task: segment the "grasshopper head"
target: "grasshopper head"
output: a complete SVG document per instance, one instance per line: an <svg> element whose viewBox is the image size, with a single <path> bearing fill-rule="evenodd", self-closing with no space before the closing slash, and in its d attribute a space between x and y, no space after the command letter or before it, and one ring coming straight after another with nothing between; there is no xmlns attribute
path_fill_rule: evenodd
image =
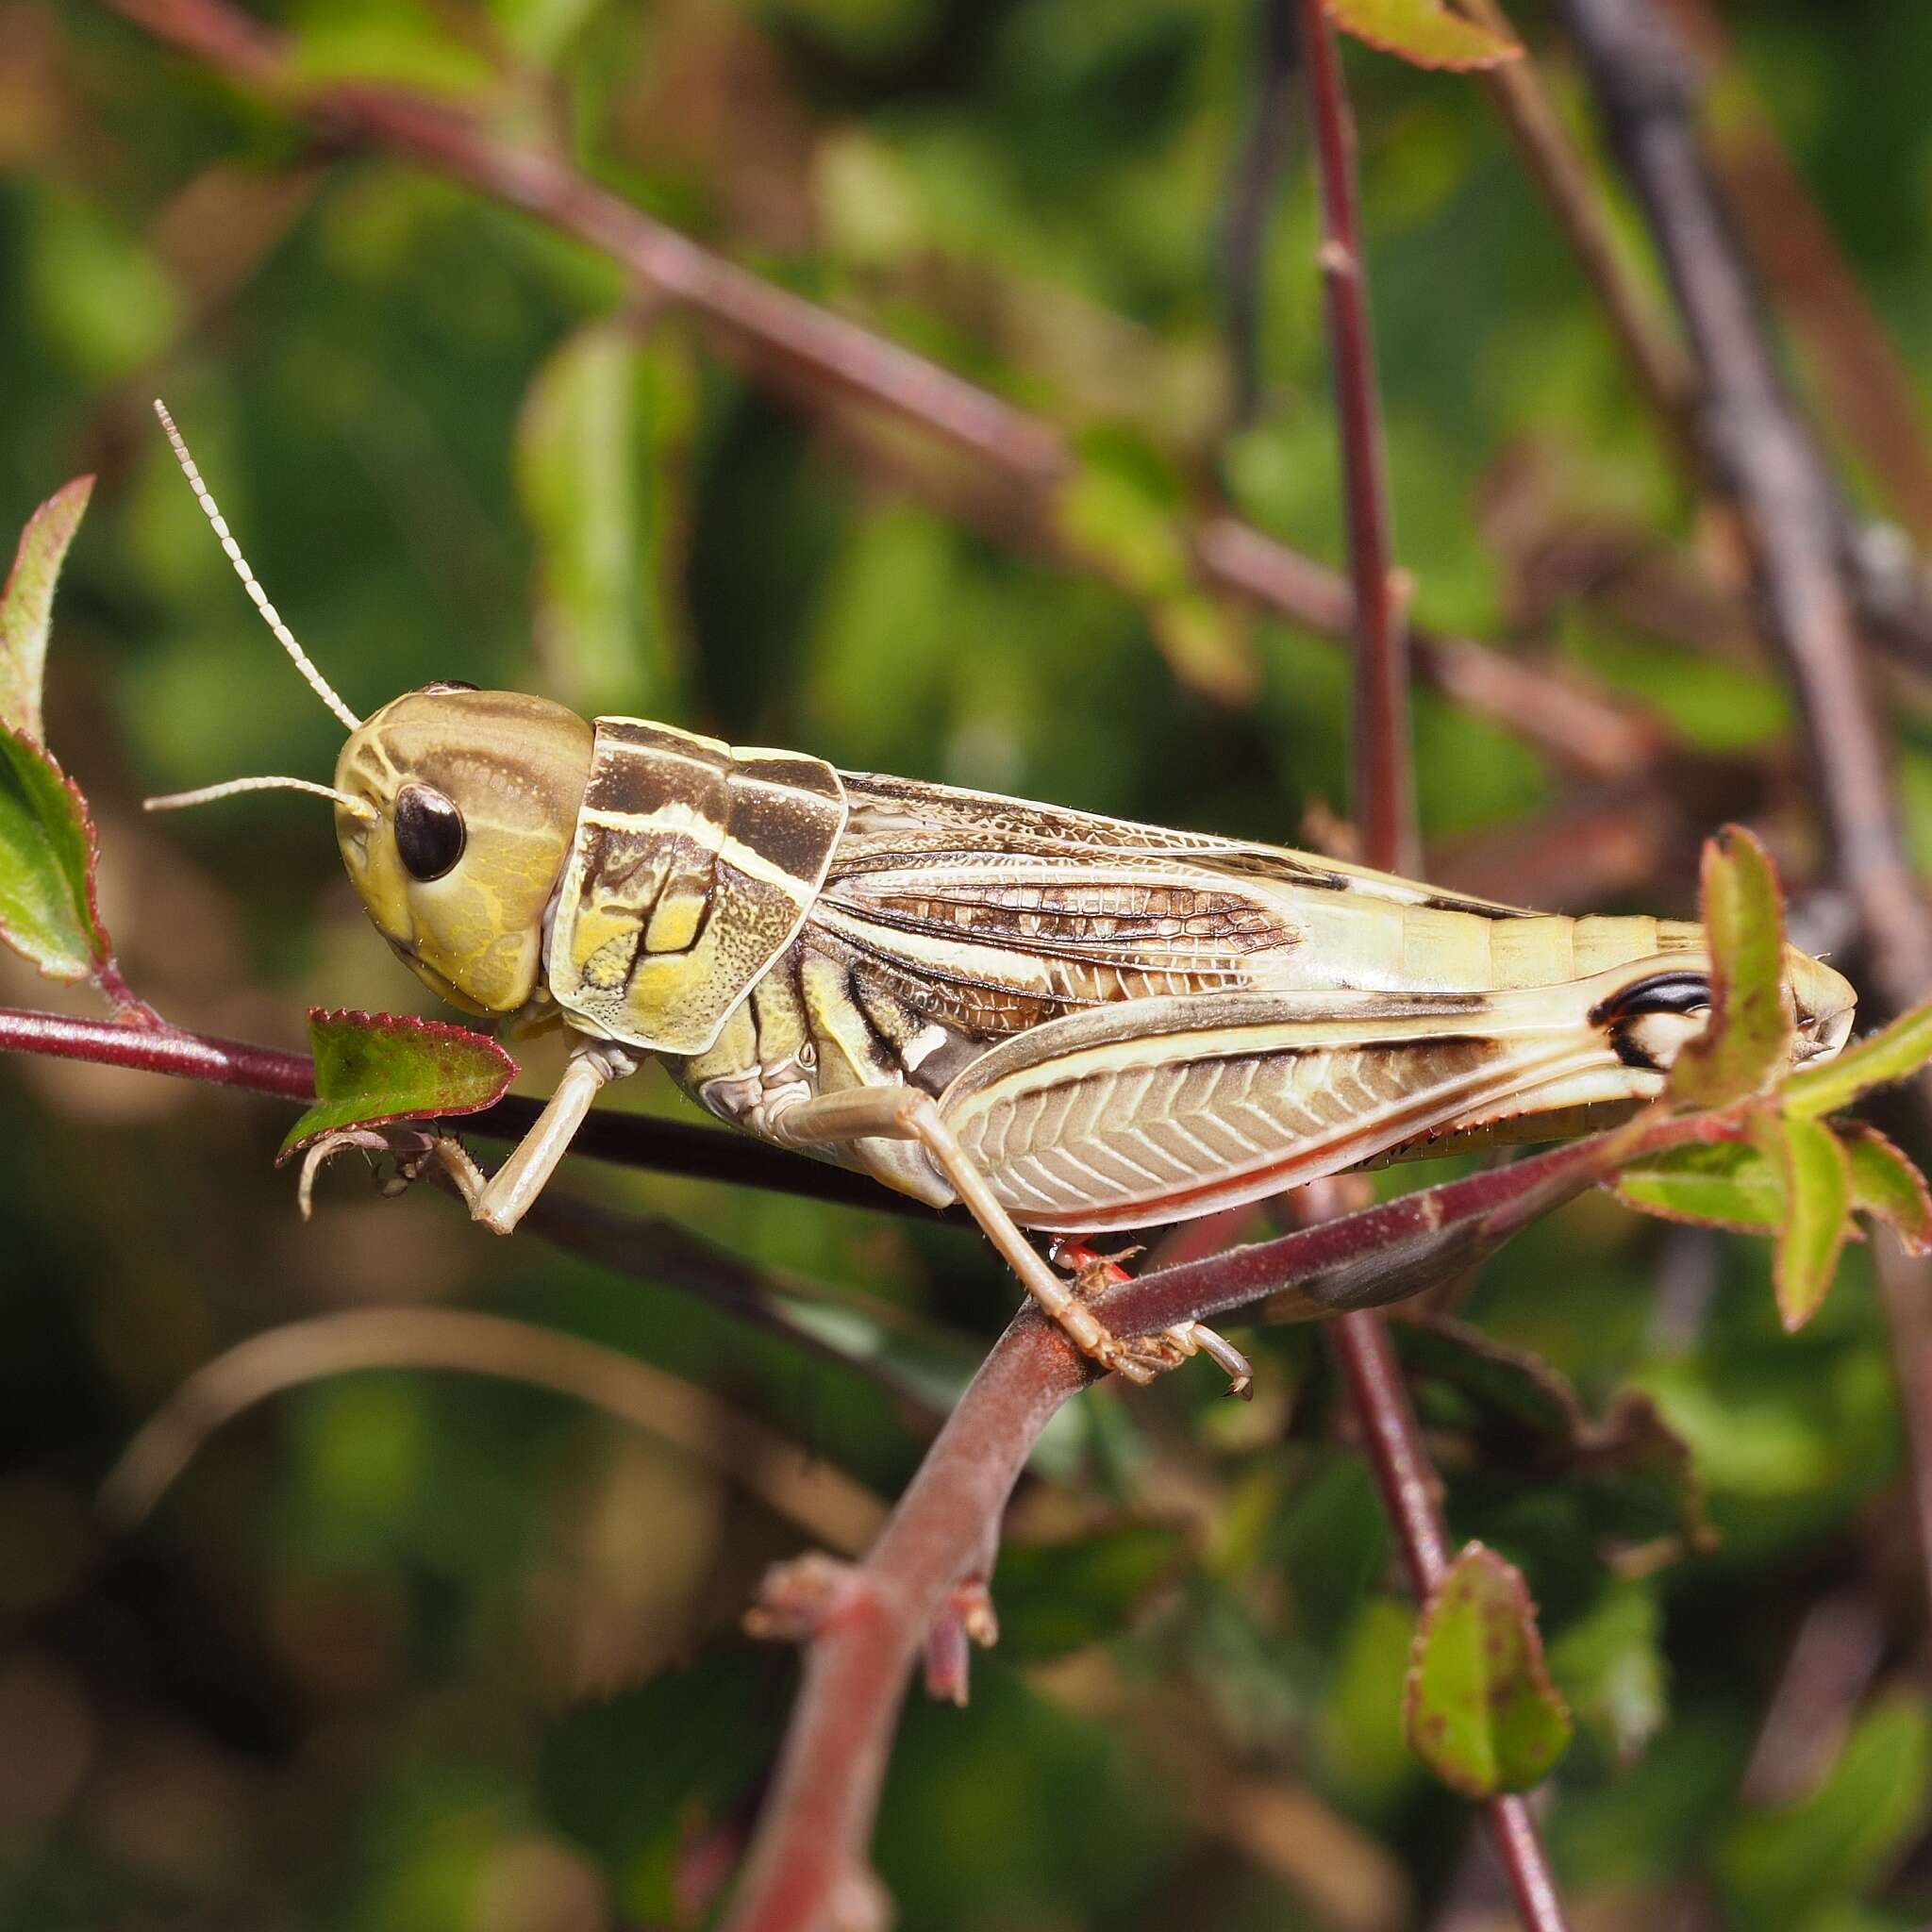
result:
<svg viewBox="0 0 1932 1932"><path fill-rule="evenodd" d="M375 927L425 983L450 1003L478 1015L504 1015L527 1003L541 981L545 911L569 855L591 761L592 727L562 706L530 696L441 682L399 697L358 726L341 750L335 775L337 834L350 880Z"/></svg>
<svg viewBox="0 0 1932 1932"><path fill-rule="evenodd" d="M1785 956L1785 980L1791 993L1796 1029L1793 1056L1794 1064L1831 1059L1840 1052L1848 1040L1856 1013L1857 992L1848 980L1824 961L1788 945Z"/></svg>
<svg viewBox="0 0 1932 1932"><path fill-rule="evenodd" d="M256 580L164 404L154 405L181 469L249 597L305 681L349 731L331 787L300 777L251 776L147 801L149 808L175 808L265 789L291 789L329 797L335 805L339 842L352 883L378 931L434 992L483 1017L509 1014L527 1003L541 983L546 911L570 853L592 760L592 727L560 706L519 693L487 692L458 682L436 683L394 700L365 722L355 714L308 656Z"/></svg>

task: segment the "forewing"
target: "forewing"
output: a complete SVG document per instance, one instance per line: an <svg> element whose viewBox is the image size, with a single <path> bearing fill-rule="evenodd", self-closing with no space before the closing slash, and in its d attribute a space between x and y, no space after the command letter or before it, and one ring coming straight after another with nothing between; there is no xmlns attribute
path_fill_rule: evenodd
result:
<svg viewBox="0 0 1932 1932"><path fill-rule="evenodd" d="M1427 888L1294 853L907 780L843 774L852 813L813 914L814 938L837 955L898 979L935 1018L993 1039L1090 1008L1128 1000L1286 987L1313 972L1298 960L1324 908L1347 899L1394 933L1407 908L1496 914L1508 909L1441 898Z"/></svg>

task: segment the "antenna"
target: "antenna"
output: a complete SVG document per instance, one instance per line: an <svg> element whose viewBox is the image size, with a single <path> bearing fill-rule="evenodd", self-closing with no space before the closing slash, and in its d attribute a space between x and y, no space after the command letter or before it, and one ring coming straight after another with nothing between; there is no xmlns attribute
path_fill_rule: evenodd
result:
<svg viewBox="0 0 1932 1932"><path fill-rule="evenodd" d="M260 587L202 477L166 405L156 397L155 409L188 482L252 602L308 685L351 732L358 728L362 723L337 693L300 645ZM299 781L278 779L270 782L293 784Z"/></svg>
<svg viewBox="0 0 1932 1932"><path fill-rule="evenodd" d="M323 784L292 776L268 775L242 777L183 792L151 797L143 801L144 811L180 809L242 793L274 789L291 789L330 799L340 808L369 824L380 824L381 812L369 802Z"/></svg>

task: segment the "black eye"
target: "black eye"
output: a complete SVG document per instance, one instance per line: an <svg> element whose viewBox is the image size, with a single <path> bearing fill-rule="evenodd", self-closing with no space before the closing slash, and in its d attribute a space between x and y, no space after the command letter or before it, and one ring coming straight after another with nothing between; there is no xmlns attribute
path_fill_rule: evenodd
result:
<svg viewBox="0 0 1932 1932"><path fill-rule="evenodd" d="M1655 974L1637 982L1603 1002L1590 1017L1599 1024L1653 1013L1690 1014L1711 1006L1711 991L1707 975L1694 971L1682 970Z"/></svg>
<svg viewBox="0 0 1932 1932"><path fill-rule="evenodd" d="M443 876L457 864L466 846L466 829L459 810L446 796L427 786L409 783L396 797L394 829L398 851L407 871L418 881L427 882Z"/></svg>
<svg viewBox="0 0 1932 1932"><path fill-rule="evenodd" d="M439 679L419 688L418 694L442 694L459 691L474 691L479 688L473 683L453 679Z"/></svg>

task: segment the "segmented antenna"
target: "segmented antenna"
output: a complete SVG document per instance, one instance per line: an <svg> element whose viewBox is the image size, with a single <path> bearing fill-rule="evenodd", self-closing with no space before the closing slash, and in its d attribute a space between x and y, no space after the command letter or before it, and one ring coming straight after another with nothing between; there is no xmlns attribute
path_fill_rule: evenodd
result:
<svg viewBox="0 0 1932 1932"><path fill-rule="evenodd" d="M349 730L358 729L362 722L344 703L306 653L260 587L202 477L166 405L158 397L153 405L178 463L247 594L307 682Z"/></svg>
<svg viewBox="0 0 1932 1932"><path fill-rule="evenodd" d="M289 775L246 776L182 792L151 797L143 801L143 809L150 811L184 808L242 793L274 789L290 789L331 799L340 808L369 823L380 823L381 814L374 805L324 784Z"/></svg>

